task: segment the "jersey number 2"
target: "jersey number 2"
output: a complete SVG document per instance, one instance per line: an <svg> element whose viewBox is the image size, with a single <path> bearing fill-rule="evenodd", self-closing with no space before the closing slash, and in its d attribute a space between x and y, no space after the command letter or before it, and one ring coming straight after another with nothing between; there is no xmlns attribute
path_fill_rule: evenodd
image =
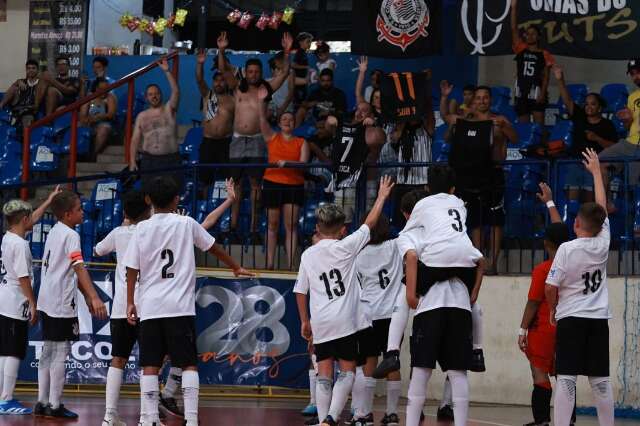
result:
<svg viewBox="0 0 640 426"><path fill-rule="evenodd" d="M166 249L161 252L161 259L163 260L167 260L167 262L162 268L162 277L163 279L170 278L174 278L174 274L175 273L167 271L173 266L174 262L174 255L172 251L168 249Z"/></svg>
<svg viewBox="0 0 640 426"><path fill-rule="evenodd" d="M334 296L339 297L345 294L345 288L340 271L337 269L332 269L328 275L326 272L320 275L320 279L324 282L326 292L329 300L333 300ZM333 280L338 287L332 289L329 279Z"/></svg>
<svg viewBox="0 0 640 426"><path fill-rule="evenodd" d="M586 295L590 292L595 293L599 288L601 284L603 279L601 270L598 269L592 273L586 272L581 276L584 280L585 289L583 290L583 294Z"/></svg>

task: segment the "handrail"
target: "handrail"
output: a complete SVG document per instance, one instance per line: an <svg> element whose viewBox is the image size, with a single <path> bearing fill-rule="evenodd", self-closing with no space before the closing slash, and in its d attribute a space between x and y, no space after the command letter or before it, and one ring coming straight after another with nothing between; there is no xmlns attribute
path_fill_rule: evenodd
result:
<svg viewBox="0 0 640 426"><path fill-rule="evenodd" d="M159 60L155 61L137 70L132 72L111 84L104 89L79 99L66 107L56 111L34 122L29 126L23 129L22 183L26 184L29 180L30 150L30 137L33 129L49 124L71 111L70 146L70 155L67 176L73 179L76 175L78 114L80 107L105 94L128 83L127 104L127 111L125 129L125 160L129 164L130 156L130 147L132 135L133 115L133 104L135 96L135 79L158 66ZM174 51L160 59L172 60L172 72L177 82L179 66L179 51ZM21 199L28 200L28 187L24 186L21 190Z"/></svg>

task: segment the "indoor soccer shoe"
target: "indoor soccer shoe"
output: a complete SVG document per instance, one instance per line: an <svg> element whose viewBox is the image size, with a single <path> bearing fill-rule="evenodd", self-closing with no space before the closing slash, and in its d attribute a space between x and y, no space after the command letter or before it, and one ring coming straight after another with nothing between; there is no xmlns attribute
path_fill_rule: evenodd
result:
<svg viewBox="0 0 640 426"><path fill-rule="evenodd" d="M357 426L374 426L374 422L373 413L369 413L368 415L362 418L356 419L355 418L354 425Z"/></svg>
<svg viewBox="0 0 640 426"><path fill-rule="evenodd" d="M46 417L58 418L73 419L77 419L79 415L65 408L63 404L61 404L57 409L53 409L50 404L45 408L44 415Z"/></svg>
<svg viewBox="0 0 640 426"><path fill-rule="evenodd" d="M391 413L393 414L385 414L381 422L381 425L386 426L397 426L400 424L398 415L395 413Z"/></svg>
<svg viewBox="0 0 640 426"><path fill-rule="evenodd" d="M44 416L47 405L40 402L37 402L33 409L33 414L36 416Z"/></svg>
<svg viewBox="0 0 640 426"><path fill-rule="evenodd" d="M320 424L319 420L317 416L314 416L304 422L304 425L307 426L316 426Z"/></svg>
<svg viewBox="0 0 640 426"><path fill-rule="evenodd" d="M163 398L161 395L159 401L161 407L169 413L174 416L180 417L184 417L183 411L178 405L175 398Z"/></svg>
<svg viewBox="0 0 640 426"><path fill-rule="evenodd" d="M470 371L475 372L486 372L484 356L482 349L474 349L473 351Z"/></svg>
<svg viewBox="0 0 640 426"><path fill-rule="evenodd" d="M453 422L454 420L454 413L452 408L450 405L446 405L437 409L437 421L440 422Z"/></svg>
<svg viewBox="0 0 640 426"><path fill-rule="evenodd" d="M328 415L321 424L321 426L336 426L339 424L331 417L333 416Z"/></svg>
<svg viewBox="0 0 640 426"><path fill-rule="evenodd" d="M117 417L111 417L103 419L102 424L101 426L127 426L126 423L121 420Z"/></svg>
<svg viewBox="0 0 640 426"><path fill-rule="evenodd" d="M376 379L382 379L386 377L389 373L400 370L400 364L399 351L394 350L386 353L385 354L382 361L376 368L373 373L372 377Z"/></svg>
<svg viewBox="0 0 640 426"><path fill-rule="evenodd" d="M317 414L317 409L316 405L312 404L308 404L301 412L302 415L305 416L316 416Z"/></svg>
<svg viewBox="0 0 640 426"><path fill-rule="evenodd" d="M22 405L18 400L12 399L13 400L4 401L0 402L0 415L28 415L32 414L32 409L26 407Z"/></svg>

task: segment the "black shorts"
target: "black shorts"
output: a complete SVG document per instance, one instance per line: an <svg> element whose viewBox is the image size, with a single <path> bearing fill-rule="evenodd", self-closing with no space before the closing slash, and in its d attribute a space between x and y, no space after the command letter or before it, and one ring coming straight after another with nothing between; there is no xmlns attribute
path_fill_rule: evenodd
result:
<svg viewBox="0 0 640 426"><path fill-rule="evenodd" d="M122 358L128 359L135 344L138 339L139 329L139 325L132 326L132 325L128 323L127 319L111 319L110 322L111 337L112 343L112 356Z"/></svg>
<svg viewBox="0 0 640 426"><path fill-rule="evenodd" d="M506 217L504 208L505 182L504 172L502 168L495 168L494 173L492 187L483 194L483 200L482 225L499 226L504 226Z"/></svg>
<svg viewBox="0 0 640 426"><path fill-rule="evenodd" d="M141 321L139 335L140 357L140 366L145 367L162 367L166 355L170 356L172 365L181 368L196 366L198 361L196 344L195 323L195 317L190 316L150 319Z"/></svg>
<svg viewBox="0 0 640 426"><path fill-rule="evenodd" d="M262 203L265 208L279 208L286 204L292 204L300 206L304 206L304 185L287 185L269 181L265 179L263 182L263 190Z"/></svg>
<svg viewBox="0 0 640 426"><path fill-rule="evenodd" d="M314 348L317 362L332 358L336 360L354 361L357 359L358 351L358 344L357 333L355 333L350 335L337 339L321 343L314 344Z"/></svg>
<svg viewBox="0 0 640 426"><path fill-rule="evenodd" d="M442 371L455 370L468 370L470 366L472 353L472 325L471 312L463 309L455 308L439 308L421 313L414 317L413 324L413 333L411 339L411 365L414 367L434 369L437 361Z"/></svg>
<svg viewBox="0 0 640 426"><path fill-rule="evenodd" d="M204 137L199 147L199 160L200 164L229 164L229 146L231 142L231 137L219 139ZM214 168L205 168L203 167L198 169L199 179L206 184L210 185L216 180L222 180L228 177L229 168L223 168L218 169Z"/></svg>
<svg viewBox="0 0 640 426"><path fill-rule="evenodd" d="M573 317L568 317L559 320L557 324L556 341L556 375L579 375L601 377L606 377L610 376L609 336L608 320Z"/></svg>
<svg viewBox="0 0 640 426"><path fill-rule="evenodd" d="M386 352L388 339L389 329L391 318L374 320L371 327L361 330L357 333L358 337L358 355L357 362L358 366L365 365L367 357L378 357Z"/></svg>
<svg viewBox="0 0 640 426"><path fill-rule="evenodd" d="M25 359L28 342L28 321L7 317L0 314L0 356L9 356L19 358L20 360Z"/></svg>
<svg viewBox="0 0 640 426"><path fill-rule="evenodd" d="M58 342L65 341L77 341L79 338L79 323L77 317L71 318L60 318L52 317L41 311L37 311L42 323L42 337L44 341L54 341Z"/></svg>
<svg viewBox="0 0 640 426"><path fill-rule="evenodd" d="M472 230L482 226L504 226L505 222L504 197L504 186L475 191L476 190L463 190L458 193L458 196L465 201L467 212L467 216L466 225L469 230Z"/></svg>
<svg viewBox="0 0 640 426"><path fill-rule="evenodd" d="M539 103L534 100L526 98L515 98L515 111L518 116L526 115L530 115L534 112L544 112L547 106L547 102Z"/></svg>
<svg viewBox="0 0 640 426"><path fill-rule="evenodd" d="M244 158L238 158L228 160L232 164L238 164L240 167L236 167L229 169L228 176L234 179L235 182L239 182L243 176L247 176L251 178L262 179L264 172L265 168L254 168L256 167L249 168L241 166L243 164L265 164L265 158L261 157L246 157Z"/></svg>

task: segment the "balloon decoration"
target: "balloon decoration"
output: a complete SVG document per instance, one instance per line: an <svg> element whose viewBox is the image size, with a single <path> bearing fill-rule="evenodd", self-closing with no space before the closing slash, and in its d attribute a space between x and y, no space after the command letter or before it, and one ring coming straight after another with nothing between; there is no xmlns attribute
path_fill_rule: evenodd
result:
<svg viewBox="0 0 640 426"><path fill-rule="evenodd" d="M176 12L167 18L162 17L155 20L150 21L147 19L134 16L128 13L123 14L119 19L119 23L123 28L127 28L132 32L136 31L145 32L152 36L157 35L162 37L167 29L173 30L177 26L184 26L184 25L188 11L184 9L177 9Z"/></svg>
<svg viewBox="0 0 640 426"><path fill-rule="evenodd" d="M261 31L263 31L268 28L277 31L281 23L291 25L294 19L296 8L301 5L302 0L295 1L294 5L286 7L283 11L275 11L271 13L266 11L255 12L243 10L224 0L216 0L218 5L229 10L227 17L228 22L235 25L243 29L248 29L253 25Z"/></svg>

